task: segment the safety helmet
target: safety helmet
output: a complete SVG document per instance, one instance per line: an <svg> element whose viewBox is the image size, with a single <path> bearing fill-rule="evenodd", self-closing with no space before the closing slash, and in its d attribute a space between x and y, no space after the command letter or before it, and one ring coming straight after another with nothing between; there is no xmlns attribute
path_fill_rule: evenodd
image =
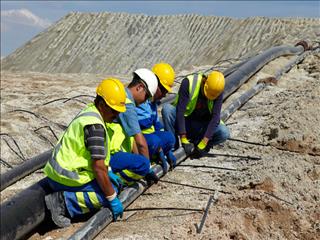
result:
<svg viewBox="0 0 320 240"><path fill-rule="evenodd" d="M206 82L205 80L204 89L204 93L206 97L210 100L214 100L215 99L223 92L225 84L225 80L223 74L220 72L216 71L212 71L208 76Z"/></svg>
<svg viewBox="0 0 320 240"><path fill-rule="evenodd" d="M157 76L162 86L169 92L171 92L171 88L173 84L175 76L175 74L174 70L170 64L162 62L155 64L152 69L153 73Z"/></svg>
<svg viewBox="0 0 320 240"><path fill-rule="evenodd" d="M135 70L133 74L134 74L138 75L141 80L147 85L147 89L151 97L154 95L157 89L158 85L158 81L156 76L153 72L148 69L144 68L140 68L140 69Z"/></svg>
<svg viewBox="0 0 320 240"><path fill-rule="evenodd" d="M102 81L98 86L96 90L97 95L101 96L109 107L110 107L118 112L125 112L126 110L125 104L126 96L124 86L120 81L120 80L113 78L103 79Z"/></svg>

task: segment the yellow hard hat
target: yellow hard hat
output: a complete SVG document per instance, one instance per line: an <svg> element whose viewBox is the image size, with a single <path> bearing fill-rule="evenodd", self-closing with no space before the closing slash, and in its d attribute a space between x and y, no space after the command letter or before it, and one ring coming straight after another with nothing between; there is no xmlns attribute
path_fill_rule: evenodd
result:
<svg viewBox="0 0 320 240"><path fill-rule="evenodd" d="M161 62L156 64L155 64L152 69L153 73L157 76L162 86L169 92L171 92L171 88L173 84L175 76L175 73L171 65L167 63Z"/></svg>
<svg viewBox="0 0 320 240"><path fill-rule="evenodd" d="M208 76L206 81L204 85L204 93L206 97L210 100L214 100L215 99L223 92L225 84L225 80L223 74L220 72L216 71L212 71Z"/></svg>
<svg viewBox="0 0 320 240"><path fill-rule="evenodd" d="M97 95L101 96L109 107L110 107L118 112L125 112L126 110L125 102L126 98L126 94L125 91L124 86L120 81L120 80L113 78L103 79L102 81L98 86L96 90Z"/></svg>

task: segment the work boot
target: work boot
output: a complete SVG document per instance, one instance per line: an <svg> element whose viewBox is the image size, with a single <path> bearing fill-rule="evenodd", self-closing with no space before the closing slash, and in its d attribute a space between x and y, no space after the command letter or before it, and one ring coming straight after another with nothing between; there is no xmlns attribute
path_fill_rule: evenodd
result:
<svg viewBox="0 0 320 240"><path fill-rule="evenodd" d="M66 208L64 199L63 192L55 192L46 196L45 195L45 200L47 208L49 209L51 213L51 217L53 221L58 227L62 228L67 227L71 225L71 221L70 219L66 217L67 213L67 209Z"/></svg>

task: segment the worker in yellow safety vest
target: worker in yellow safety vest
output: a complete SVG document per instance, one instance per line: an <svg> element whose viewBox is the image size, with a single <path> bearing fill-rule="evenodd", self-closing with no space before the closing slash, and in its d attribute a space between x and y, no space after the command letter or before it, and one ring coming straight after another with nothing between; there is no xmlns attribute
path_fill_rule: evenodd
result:
<svg viewBox="0 0 320 240"><path fill-rule="evenodd" d="M118 79L110 78L102 81L98 86L96 90L97 95L93 103L88 104L71 122L68 127L62 135L54 149L52 156L47 163L44 169L49 184L54 192L45 197L46 206L50 210L52 219L55 224L60 227L65 227L71 224L70 218L93 211L95 211L103 206L110 208L113 214L114 220L123 213L123 207L121 202L117 196L120 179L112 171L108 171L110 156L110 141L107 128L105 123L111 123L118 115L126 110L125 102L126 96L123 84Z"/></svg>
<svg viewBox="0 0 320 240"><path fill-rule="evenodd" d="M175 134L180 136L181 143L187 155L192 154L196 158L204 156L210 149L214 145L220 144L228 138L230 134L228 129L220 119L225 81L223 74L218 71L213 71L207 76L201 73L192 74L182 80L177 96L173 104L166 104L163 106L162 113L165 129Z"/></svg>

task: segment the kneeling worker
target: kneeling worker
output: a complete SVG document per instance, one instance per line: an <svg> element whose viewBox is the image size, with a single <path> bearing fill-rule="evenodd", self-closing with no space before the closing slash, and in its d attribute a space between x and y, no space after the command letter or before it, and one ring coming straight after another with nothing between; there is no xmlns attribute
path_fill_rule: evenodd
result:
<svg viewBox="0 0 320 240"><path fill-rule="evenodd" d="M225 84L225 80L223 74L217 71L213 71L207 76L200 73L191 75L183 79L177 96L173 104L165 104L162 110L163 121L166 130L179 134L182 145L187 155L191 154L194 146L196 146L193 153L196 158L202 157L206 153L209 151L212 146L224 142L229 136L229 130L221 120L220 122L220 116L223 99L223 93Z"/></svg>
<svg viewBox="0 0 320 240"><path fill-rule="evenodd" d="M126 112L119 114L117 121L122 127L126 137L133 137L136 148L137 150L133 152L142 155L141 159L143 164L146 158L150 165L149 156L149 149L145 138L140 127L136 107L153 97L158 87L158 80L154 73L148 69L144 68L140 68L133 72L133 78L126 89ZM112 155L111 162L112 170L118 174L130 184L130 183L145 177L148 183L157 182L159 179L152 169L149 169L149 173L145 175L144 164L140 166L142 170L139 174L131 172L133 166L136 170L139 163L139 161L134 161L138 165L134 167L135 164L130 164L130 158L125 158L126 153L119 151ZM121 160L122 165L126 162L131 169L130 171L120 171L119 165ZM127 159L129 161L124 161L123 159ZM135 159L138 159L136 155Z"/></svg>
<svg viewBox="0 0 320 240"><path fill-rule="evenodd" d="M165 173L168 171L167 166L167 161L171 169L175 166L176 162L176 158L173 154L172 149L175 144L175 139L174 134L168 131L164 131L163 126L159 119L158 114L158 105L160 100L169 92L171 92L171 88L174 82L175 74L174 70L169 64L161 62L153 66L152 71L158 78L158 87L152 99L148 99L145 103L140 104L136 109L138 115L140 127L146 139L148 146L150 159L160 163Z"/></svg>
<svg viewBox="0 0 320 240"><path fill-rule="evenodd" d="M55 193L50 194L45 197L46 204L51 213L52 219L57 226L62 227L66 227L71 224L70 218L96 210L102 207L109 207L112 211L114 220L123 213L123 207L121 202L117 196L117 176L110 172L108 176L108 167L110 158L109 139L106 123L110 123L122 112L126 111L125 102L126 96L124 86L119 80L111 78L102 81L99 85L96 90L97 95L93 103L88 104L72 121L59 140L53 151L52 157L47 163L43 171L47 175L49 184Z"/></svg>

